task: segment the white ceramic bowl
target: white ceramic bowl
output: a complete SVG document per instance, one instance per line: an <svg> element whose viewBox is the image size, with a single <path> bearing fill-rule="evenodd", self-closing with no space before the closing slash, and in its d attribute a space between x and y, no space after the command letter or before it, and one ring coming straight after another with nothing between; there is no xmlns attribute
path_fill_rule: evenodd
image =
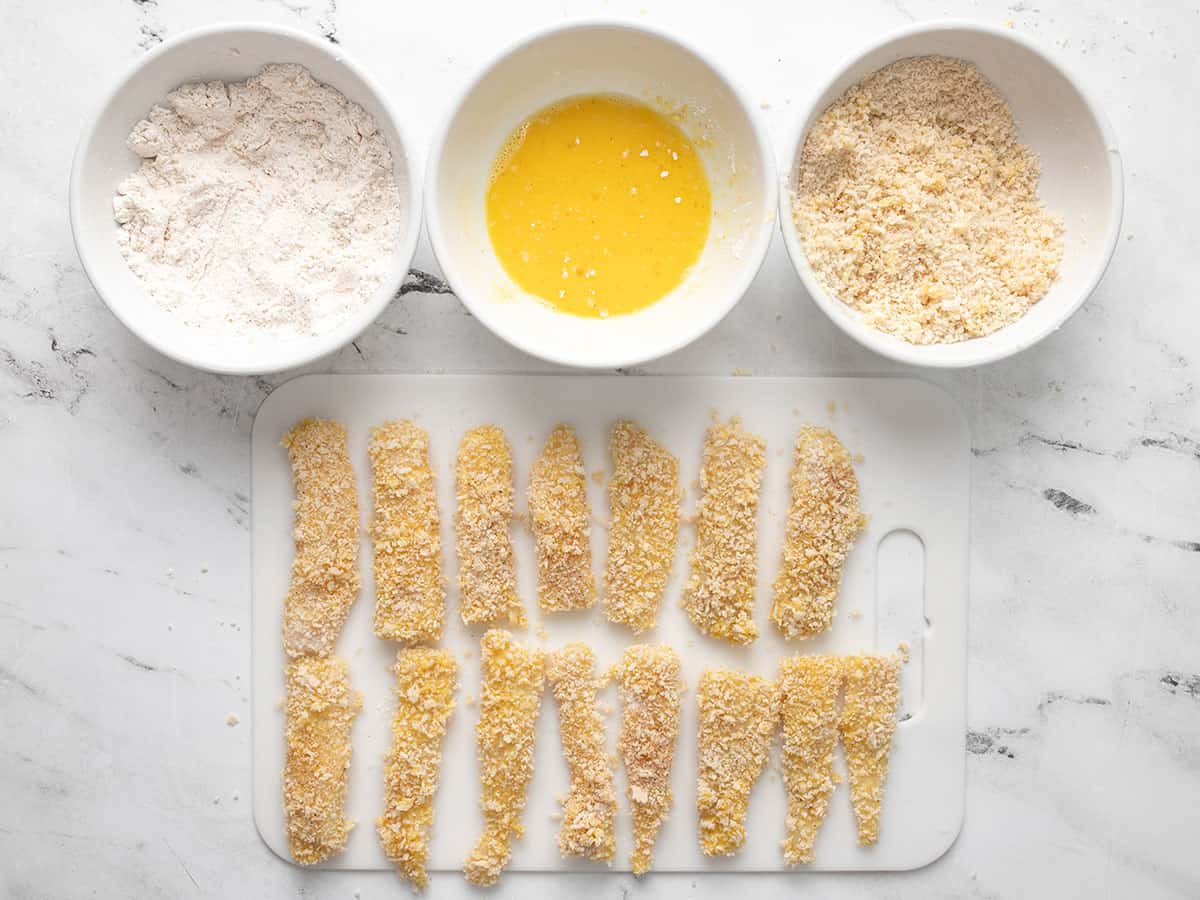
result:
<svg viewBox="0 0 1200 900"><path fill-rule="evenodd" d="M1077 82L1035 46L1011 31L961 22L937 22L914 26L891 34L849 60L814 96L803 117L784 172L780 217L787 250L810 296L835 324L864 346L897 361L929 367L965 367L999 360L1025 349L1057 330L1083 303L1101 280L1118 240L1123 208L1122 166L1113 131L1102 112ZM1064 220L1064 254L1059 277L1046 295L1019 320L987 336L952 344L914 345L862 323L856 312L821 287L808 263L791 212L793 180L805 137L822 113L849 88L865 76L899 59L925 55L943 55L966 59L975 64L1006 98L1017 123L1020 141L1034 149L1041 161L1040 196L1045 206Z"/></svg>
<svg viewBox="0 0 1200 900"><path fill-rule="evenodd" d="M426 225L434 253L453 291L480 322L509 343L534 356L562 364L589 368L626 366L663 356L695 340L717 324L740 300L760 266L771 239L777 207L777 176L768 136L755 111L727 77L697 51L645 26L606 21L571 24L536 33L500 56L470 83L434 140L428 164ZM600 320L565 314L523 291L507 276L492 249L486 225L485 199L490 168L505 139L527 116L562 98L588 93L619 93L664 110L687 109L682 127L691 139L706 133L710 139L697 145L709 176L713 200L713 223L704 253L683 283L662 299L639 312Z"/></svg>
<svg viewBox="0 0 1200 900"><path fill-rule="evenodd" d="M349 343L380 314L397 292L407 272L420 233L420 179L394 113L378 86L336 48L286 28L238 24L198 29L163 44L142 58L113 88L83 132L73 162L69 197L71 225L78 254L95 289L117 318L141 339L167 356L197 368L224 373L264 373L298 366L323 356ZM157 306L147 295L119 252L112 200L118 183L137 168L141 160L124 146L131 128L172 90L187 82L212 79L245 80L270 63L301 63L321 82L331 85L371 114L389 144L404 207L402 232L388 276L368 302L332 330L314 337L248 340L233 334L213 334L184 326L175 316Z"/></svg>

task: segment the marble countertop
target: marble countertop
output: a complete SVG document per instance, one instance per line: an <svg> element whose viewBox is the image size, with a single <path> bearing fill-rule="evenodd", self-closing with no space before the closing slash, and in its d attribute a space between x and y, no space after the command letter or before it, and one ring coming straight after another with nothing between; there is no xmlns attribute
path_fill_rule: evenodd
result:
<svg viewBox="0 0 1200 900"><path fill-rule="evenodd" d="M449 96L495 48L538 26L591 12L634 17L672 28L723 61L761 101L780 146L795 124L796 106L831 67L861 44L910 20L956 15L1014 27L1058 55L1101 99L1117 131L1127 170L1127 209L1118 253L1100 290L1059 333L1017 358L976 371L932 374L966 410L973 434L971 597L967 816L961 837L941 861L910 874L755 876L763 897L803 891L825 897L1200 896L1200 860L1194 848L1200 788L1200 427L1195 384L1200 360L1200 311L1194 301L1200 193L1190 152L1200 141L1193 101L1200 89L1200 11L1178 3L843 1L828 7L744 1L734 16L685 0L492 3L464 30L465 3L420 4L419 11L362 0L112 0L52 4L8 0L0 10L0 441L6 470L0 486L0 896L15 898L247 896L374 897L406 893L390 874L304 872L277 859L258 838L250 813L248 448L251 421L264 396L289 376L245 378L198 374L141 345L104 309L80 268L66 223L67 172L80 125L107 86L144 50L193 26L235 18L285 23L344 45L391 93L423 147ZM904 372L852 344L806 299L778 240L743 304L704 340L645 369L649 373L851 374ZM373 328L313 371L548 371L499 341L463 312L423 246L405 290ZM507 876L498 894L560 889L578 896L722 896L734 886L728 877L610 875L562 881ZM433 896L468 893L457 875L435 878Z"/></svg>

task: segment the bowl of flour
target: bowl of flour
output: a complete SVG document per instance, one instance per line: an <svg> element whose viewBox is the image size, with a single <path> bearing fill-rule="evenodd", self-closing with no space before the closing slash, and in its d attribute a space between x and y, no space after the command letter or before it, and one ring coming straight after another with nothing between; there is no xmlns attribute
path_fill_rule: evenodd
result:
<svg viewBox="0 0 1200 900"><path fill-rule="evenodd" d="M266 373L300 366L344 347L365 329L396 295L412 260L420 228L419 177L393 111L371 80L336 48L286 29L262 26L224 26L193 31L150 52L112 91L82 135L72 170L70 197L72 231L83 266L102 300L132 332L164 355L198 368L223 373Z"/></svg>

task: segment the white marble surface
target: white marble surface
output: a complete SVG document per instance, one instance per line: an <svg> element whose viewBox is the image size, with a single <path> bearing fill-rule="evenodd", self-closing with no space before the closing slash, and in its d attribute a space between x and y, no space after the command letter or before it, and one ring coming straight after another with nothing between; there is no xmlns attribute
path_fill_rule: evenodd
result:
<svg viewBox="0 0 1200 900"><path fill-rule="evenodd" d="M826 4L739 2L736 15L694 2L528 2L472 11L462 2L403 4L291 0L103 0L57 3L6 0L0 10L0 434L6 470L0 488L0 895L13 898L247 896L372 897L405 895L391 876L303 872L276 859L259 840L250 818L248 444L254 409L281 378L214 377L180 368L141 345L104 310L82 273L67 230L67 168L81 122L109 83L145 49L192 26L236 18L287 23L338 41L379 77L424 145L449 94L498 46L541 24L592 12L630 15L674 28L729 65L761 100L780 145L794 125L795 105L829 68L860 44L911 19L956 14L1017 28L1056 52L1102 99L1120 138L1129 186L1124 235L1107 279L1078 316L1039 348L985 370L936 376L968 412L974 441L967 816L962 837L940 862L900 875L759 877L745 887L725 878L592 876L567 882L511 877L498 892L559 891L578 896L721 896L742 886L771 897L802 891L826 897L1200 896L1200 860L1194 848L1200 792L1200 430L1195 381L1200 359L1200 314L1194 302L1200 198L1194 167L1200 14L1193 5L990 0L962 5L914 0ZM900 371L850 344L806 299L777 242L764 270L740 308L705 339L647 371L827 374ZM431 276L422 275L357 344L313 368L321 371L544 370L488 335ZM434 897L467 893L457 876L436 879ZM436 272L426 248L415 264Z"/></svg>

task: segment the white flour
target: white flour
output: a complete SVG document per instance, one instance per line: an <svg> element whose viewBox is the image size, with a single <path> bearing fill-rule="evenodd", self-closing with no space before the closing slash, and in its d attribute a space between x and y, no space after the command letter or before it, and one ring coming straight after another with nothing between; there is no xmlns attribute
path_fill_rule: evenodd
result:
<svg viewBox="0 0 1200 900"><path fill-rule="evenodd" d="M326 332L373 295L390 268L402 226L401 200L388 147L370 115L332 88L319 83L299 64L270 65L244 83L189 83L170 93L130 134L126 145L145 160L138 171L124 180L113 199L121 252L153 300L195 328L209 332L290 337Z"/></svg>

